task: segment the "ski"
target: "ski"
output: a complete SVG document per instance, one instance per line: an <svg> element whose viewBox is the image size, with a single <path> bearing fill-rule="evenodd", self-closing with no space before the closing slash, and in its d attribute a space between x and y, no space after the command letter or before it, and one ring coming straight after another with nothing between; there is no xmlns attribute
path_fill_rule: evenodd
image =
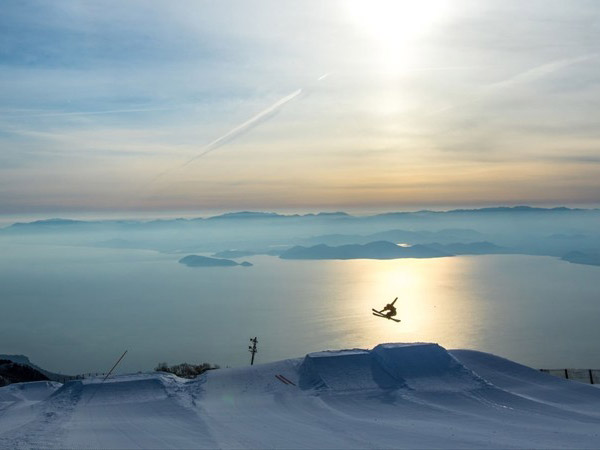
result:
<svg viewBox="0 0 600 450"><path fill-rule="evenodd" d="M296 386L296 384L284 376L280 374L274 375L281 381L287 384L289 384L295 386Z"/></svg>
<svg viewBox="0 0 600 450"><path fill-rule="evenodd" d="M377 312L373 312L373 315L379 317L383 318L397 322L400 322L401 320L389 317L388 317Z"/></svg>
<svg viewBox="0 0 600 450"><path fill-rule="evenodd" d="M292 384L294 384L289 380L288 380L284 377L282 375L276 374L275 377L276 378L281 382L287 385Z"/></svg>

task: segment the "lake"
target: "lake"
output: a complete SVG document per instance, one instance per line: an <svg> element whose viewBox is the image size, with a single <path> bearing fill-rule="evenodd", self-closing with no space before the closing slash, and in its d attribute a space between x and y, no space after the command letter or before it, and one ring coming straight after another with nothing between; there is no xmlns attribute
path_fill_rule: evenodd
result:
<svg viewBox="0 0 600 450"><path fill-rule="evenodd" d="M43 368L70 374L107 371L126 348L129 352L119 369L123 372L153 369L157 363L208 362L230 367L249 364L248 346L250 337L259 337L257 363L302 356L308 352L326 349L370 347L382 342L436 342L447 348L469 348L493 353L538 368L600 368L600 302L598 284L600 267L576 265L548 257L513 255L466 256L430 259L323 261L294 261L265 256L246 258L254 267L190 268L176 262L184 255L163 254L150 251L56 246L31 246L0 241L0 353L23 353ZM379 308L397 296L399 324L372 316L371 307Z"/></svg>

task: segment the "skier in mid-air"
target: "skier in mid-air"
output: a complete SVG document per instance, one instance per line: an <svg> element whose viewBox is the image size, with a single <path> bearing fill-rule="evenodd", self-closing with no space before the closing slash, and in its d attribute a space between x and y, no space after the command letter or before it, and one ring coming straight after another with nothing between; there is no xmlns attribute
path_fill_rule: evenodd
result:
<svg viewBox="0 0 600 450"><path fill-rule="evenodd" d="M380 312L388 318L390 318L396 315L397 311L394 305L395 302L397 301L398 297L396 297L393 302L386 305Z"/></svg>
<svg viewBox="0 0 600 450"><path fill-rule="evenodd" d="M396 297L392 302L387 304L382 310L378 310L372 309L374 315L384 318L392 320L396 322L400 322L400 320L398 319L393 318L397 313L397 311L394 305L395 303L398 299L398 297Z"/></svg>

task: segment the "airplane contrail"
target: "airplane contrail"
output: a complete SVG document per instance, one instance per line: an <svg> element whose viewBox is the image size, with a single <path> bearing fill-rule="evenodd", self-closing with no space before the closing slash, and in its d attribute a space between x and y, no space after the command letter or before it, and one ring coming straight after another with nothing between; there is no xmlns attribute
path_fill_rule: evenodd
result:
<svg viewBox="0 0 600 450"><path fill-rule="evenodd" d="M184 167L192 162L217 149L232 139L253 128L280 109L286 104L298 96L302 93L302 89L297 89L297 90L287 95L241 124L235 127L223 135L204 146L203 151L180 166L180 167Z"/></svg>
<svg viewBox="0 0 600 450"><path fill-rule="evenodd" d="M280 111L285 105L305 92L303 88L298 89L283 97L263 110L251 117L251 118L236 126L221 136L208 143L202 148L200 153L178 166L166 170L154 177L149 183L153 183L165 175L175 170L183 168L191 163L226 144L241 135L251 130ZM319 76L316 80L318 83L332 74L329 72ZM309 87L306 92L311 92Z"/></svg>
<svg viewBox="0 0 600 450"><path fill-rule="evenodd" d="M193 157L179 166L168 169L159 174L149 182L152 183L174 170L183 168L196 160L221 147L232 140L257 126L279 111L285 105L300 95L304 91L300 88L285 96L250 118L204 146L199 154Z"/></svg>

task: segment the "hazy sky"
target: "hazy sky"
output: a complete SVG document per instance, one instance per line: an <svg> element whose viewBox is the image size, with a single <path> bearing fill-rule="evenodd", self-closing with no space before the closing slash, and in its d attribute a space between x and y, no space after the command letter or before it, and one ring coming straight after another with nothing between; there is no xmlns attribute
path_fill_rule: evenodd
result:
<svg viewBox="0 0 600 450"><path fill-rule="evenodd" d="M362 210L502 204L600 205L600 4L596 1L442 1L222 1L3 1L0 23L0 213L15 214L61 211L132 211L277 209L322 210Z"/></svg>

